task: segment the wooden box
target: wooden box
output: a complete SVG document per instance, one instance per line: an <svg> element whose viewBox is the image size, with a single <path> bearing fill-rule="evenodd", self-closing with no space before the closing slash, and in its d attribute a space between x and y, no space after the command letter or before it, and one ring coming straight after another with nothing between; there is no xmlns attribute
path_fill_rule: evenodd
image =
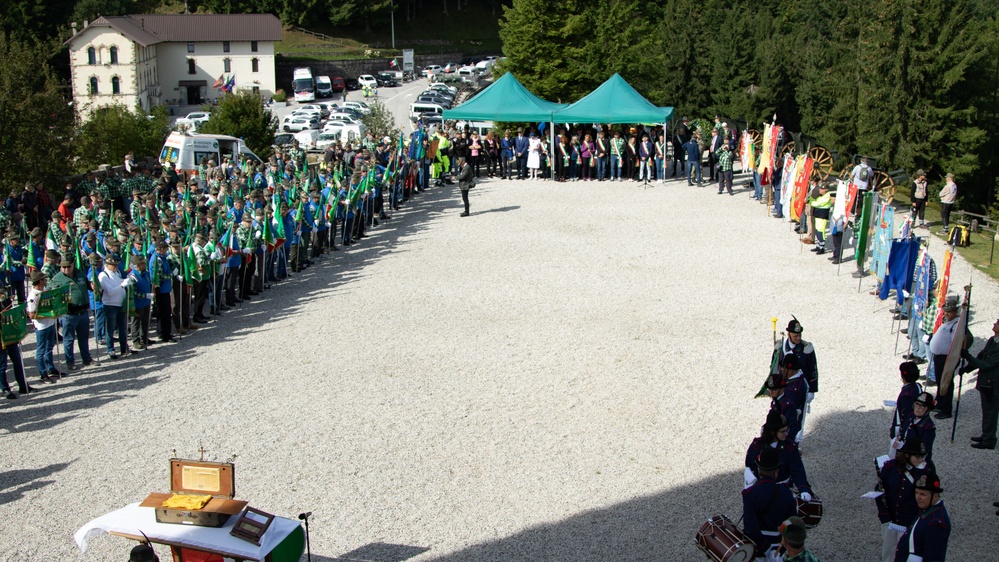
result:
<svg viewBox="0 0 999 562"><path fill-rule="evenodd" d="M171 493L151 493L139 506L154 508L157 522L161 523L190 525L210 527L222 527L231 516L240 513L248 502L233 499L235 492L234 464L178 459L170 459L171 486ZM164 501L170 498L174 494L211 495L212 499L205 506L198 510L187 510L162 507Z"/></svg>

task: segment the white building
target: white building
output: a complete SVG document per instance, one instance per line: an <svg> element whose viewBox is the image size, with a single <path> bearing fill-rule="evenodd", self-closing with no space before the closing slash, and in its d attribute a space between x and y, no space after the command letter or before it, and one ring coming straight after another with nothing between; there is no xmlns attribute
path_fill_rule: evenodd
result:
<svg viewBox="0 0 999 562"><path fill-rule="evenodd" d="M178 15L135 15L99 18L87 23L65 43L69 48L74 105L81 117L86 118L93 109L118 104L130 107L140 106L148 112L155 105L199 105L222 95L221 90L213 88L218 80L234 77L234 90L250 90L269 98L275 90L274 42L282 39L281 21L271 14L182 14Z"/></svg>

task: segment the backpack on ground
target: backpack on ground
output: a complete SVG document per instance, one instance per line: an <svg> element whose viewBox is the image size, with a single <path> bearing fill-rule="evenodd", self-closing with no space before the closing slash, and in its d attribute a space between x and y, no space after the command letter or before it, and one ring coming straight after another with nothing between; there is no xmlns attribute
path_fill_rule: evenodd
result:
<svg viewBox="0 0 999 562"><path fill-rule="evenodd" d="M951 245L965 247L970 246L970 232L968 228L962 225L959 225L952 227L949 233L948 240Z"/></svg>

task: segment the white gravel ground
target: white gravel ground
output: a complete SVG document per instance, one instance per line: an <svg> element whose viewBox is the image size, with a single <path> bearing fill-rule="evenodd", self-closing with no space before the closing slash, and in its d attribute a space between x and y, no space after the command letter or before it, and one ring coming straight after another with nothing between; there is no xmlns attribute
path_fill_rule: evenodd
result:
<svg viewBox="0 0 999 562"><path fill-rule="evenodd" d="M237 453L237 497L284 517L311 510L313 560L523 561L702 560L693 540L700 522L720 512L739 519L744 451L764 420L768 402L752 399L768 367L773 315L782 329L794 313L816 346L822 385L805 426L804 460L814 489L825 500L826 518L810 535L809 546L823 561L875 560L881 548L873 501L859 498L874 485L873 457L885 452L889 411L881 402L895 399L899 386L890 307L867 294L874 281L861 283L802 248L785 222L774 220L744 193L732 197L674 182L646 189L637 184L490 181L472 190L472 217L459 219L460 202L453 186L423 194L368 239L224 317L179 344L158 347L133 359L79 372L43 393L0 404L3 452L0 462L0 560L124 560L132 544L112 536L94 540L87 555L79 554L71 535L90 519L168 487L168 457L193 456L202 444L218 461ZM986 560L999 548L991 502L997 500L996 452L970 449L980 416L977 392L966 392L954 445L939 432L935 453L952 519L951 560ZM999 308L998 285L975 274L973 333L985 336ZM969 265L956 259L952 284L957 291L971 276Z"/></svg>

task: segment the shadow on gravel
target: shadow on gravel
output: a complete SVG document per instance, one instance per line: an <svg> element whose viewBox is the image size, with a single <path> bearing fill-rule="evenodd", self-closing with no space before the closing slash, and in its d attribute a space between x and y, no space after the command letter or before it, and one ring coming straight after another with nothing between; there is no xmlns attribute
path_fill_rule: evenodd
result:
<svg viewBox="0 0 999 562"><path fill-rule="evenodd" d="M537 526L507 537L469 547L452 554L423 559L435 562L469 562L569 560L574 562L704 560L706 556L696 548L695 537L700 525L714 515L725 514L735 523L742 517L741 493L743 477L741 469L687 485L655 491L649 495L596 510L583 512L564 520ZM804 442L803 460L815 494L824 501L824 517L820 526L808 532L808 547L821 560L871 560L880 553L881 531L873 501L859 496L873 489L876 479L873 458L886 452L889 413L888 409L837 413L805 420L809 433ZM959 482L983 471L994 475L993 456L969 453L973 449L948 444L940 434L951 427L940 424L935 452L942 481L954 483L946 498L952 519L959 521L961 510L973 507L967 497L981 497L981 488L969 489ZM987 558L999 545L996 535L957 530L950 538L950 553L970 555L975 550ZM754 428L731 428L745 435L746 448L758 433ZM978 419L968 415L959 434L971 432ZM747 407L760 407L762 421L765 402L746 399ZM988 505L994 498L989 496L977 501ZM891 397L870 397L871 403L879 401ZM963 559L978 559L973 556L959 556ZM985 483L991 491L995 482ZM821 404L821 392L814 403ZM967 434L959 442L968 443ZM664 481L672 477L664 473Z"/></svg>
<svg viewBox="0 0 999 562"><path fill-rule="evenodd" d="M492 209L485 210L471 213L472 216L485 214L492 213L500 213L518 210L521 208L518 204L513 206L509 206Z"/></svg>
<svg viewBox="0 0 999 562"><path fill-rule="evenodd" d="M44 487L55 482L55 480L47 478L67 468L70 463L57 463L35 469L17 469L0 473L0 505L4 505L22 498L26 492Z"/></svg>
<svg viewBox="0 0 999 562"><path fill-rule="evenodd" d="M429 551L430 548L378 542L363 546L336 558L330 558L323 556L312 555L313 562L402 562Z"/></svg>
<svg viewBox="0 0 999 562"><path fill-rule="evenodd" d="M411 198L388 220L368 231L369 235L345 251L330 252L311 267L283 282L272 284L270 290L224 313L197 331L189 333L173 344L158 343L134 356L110 361L102 343L96 348L91 334L91 355L102 364L73 372L56 384L42 384L34 360L34 336L30 333L21 345L26 380L40 392L9 401L4 400L0 409L5 415L0 418L0 432L25 432L51 429L87 411L124 398L159 381L158 371L163 367L193 359L201 348L228 340L241 340L244 334L265 330L270 322L293 316L310 304L315 295L341 290L348 281L364 275L366 267L405 246L403 239L426 230L428 222L448 209L460 206L460 197L452 185L432 189ZM61 343L54 350L54 361L58 369L66 370ZM155 340L155 322L151 322L151 337ZM13 382L12 370L8 367L8 379Z"/></svg>

